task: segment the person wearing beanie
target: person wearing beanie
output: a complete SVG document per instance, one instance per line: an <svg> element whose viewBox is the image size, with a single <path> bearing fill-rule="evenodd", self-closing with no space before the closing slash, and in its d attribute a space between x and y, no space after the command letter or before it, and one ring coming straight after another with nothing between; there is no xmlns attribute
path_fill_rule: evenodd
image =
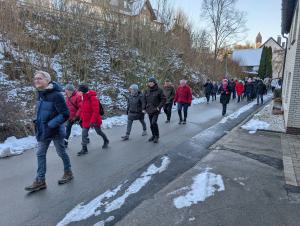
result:
<svg viewBox="0 0 300 226"><path fill-rule="evenodd" d="M163 108L167 118L166 123L170 123L171 116L172 112L172 108L174 100L175 94L175 89L173 85L170 81L171 80L166 80L163 89L164 94L166 97L166 102Z"/></svg>
<svg viewBox="0 0 300 226"><path fill-rule="evenodd" d="M152 134L152 137L147 141L151 142L158 143L159 137L159 130L157 122L161 109L164 105L166 102L166 98L164 94L162 89L158 86L157 81L154 77L150 77L148 80L148 89L145 91L144 96L144 107L143 112L148 114L150 122L150 126Z"/></svg>
<svg viewBox="0 0 300 226"><path fill-rule="evenodd" d="M80 105L82 101L82 98L78 91L75 88L73 84L70 83L65 86L65 93L66 103L69 110L70 114L68 121L66 123L66 129L65 146L67 149L68 145L68 140L70 136L72 127L74 124L80 121Z"/></svg>
<svg viewBox="0 0 300 226"><path fill-rule="evenodd" d="M222 83L218 91L219 94L220 92L220 102L222 105L222 116L224 116L226 115L227 105L229 103L231 95L232 89L231 91L231 86L229 86L228 81L227 79L223 79L222 82Z"/></svg>
<svg viewBox="0 0 300 226"><path fill-rule="evenodd" d="M77 90L81 93L82 97L82 101L80 107L80 117L82 124L82 150L76 154L79 156L83 155L88 153L87 144L89 143L88 134L90 128L94 128L97 134L101 136L103 138L104 142L103 146L102 147L103 149L108 148L109 141L107 137L103 131L101 129L102 122L102 118L99 111L101 103L97 97L97 93L93 90L89 90L89 89L88 85L84 84L80 84Z"/></svg>
<svg viewBox="0 0 300 226"><path fill-rule="evenodd" d="M144 98L139 89L138 85L134 84L132 84L129 88L130 95L128 99L127 108L127 112L128 118L126 135L121 137L123 141L128 140L131 132L133 121L138 120L139 120L142 125L143 130L142 135L142 136L146 136L147 135L147 131L146 124L144 120L144 115L143 111L144 107Z"/></svg>
<svg viewBox="0 0 300 226"><path fill-rule="evenodd" d="M69 117L69 111L62 93L62 88L58 83L52 82L49 73L42 71L37 71L34 76L34 85L38 92L36 119L34 120L37 142L38 142L36 155L37 157L37 175L33 183L25 188L26 191L32 192L41 190L47 187L45 179L46 171L46 155L51 141L53 141L56 151L62 160L64 167L64 174L62 178L58 180L58 184L64 184L72 180L73 178L69 156L66 152L64 143L65 131L64 123Z"/></svg>
<svg viewBox="0 0 300 226"><path fill-rule="evenodd" d="M175 106L177 102L177 107L179 118L179 124L186 124L186 122L188 114L188 107L191 106L192 98L192 92L191 88L187 85L187 81L183 79L183 80L180 81L180 86L177 88L174 100L174 104ZM182 110L183 108L184 115L184 119L182 119Z"/></svg>

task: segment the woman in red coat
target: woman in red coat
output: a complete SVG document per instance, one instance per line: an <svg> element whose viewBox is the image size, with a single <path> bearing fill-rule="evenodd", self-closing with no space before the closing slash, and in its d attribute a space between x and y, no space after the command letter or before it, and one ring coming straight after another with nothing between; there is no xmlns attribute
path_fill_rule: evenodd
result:
<svg viewBox="0 0 300 226"><path fill-rule="evenodd" d="M236 84L236 90L238 97L238 104L240 102L242 94L243 94L244 90L244 83L243 85L242 81L238 81Z"/></svg>
<svg viewBox="0 0 300 226"><path fill-rule="evenodd" d="M187 85L187 81L185 80L181 80L180 82L180 86L177 88L174 100L174 105L178 102L177 107L179 118L180 119L179 124L186 124L187 114L189 105L190 106L191 106L192 98L192 92L191 88ZM182 109L183 107L184 115L184 120L182 120Z"/></svg>
<svg viewBox="0 0 300 226"><path fill-rule="evenodd" d="M85 154L87 154L88 134L90 128L94 128L97 134L101 136L103 138L104 142L103 146L102 147L103 149L108 147L109 141L107 137L103 132L101 129L102 120L101 116L99 112L100 103L96 93L95 91L89 89L87 85L79 85L78 91L81 92L82 98L82 100L80 108L80 117L82 121L82 149L77 155L79 156Z"/></svg>

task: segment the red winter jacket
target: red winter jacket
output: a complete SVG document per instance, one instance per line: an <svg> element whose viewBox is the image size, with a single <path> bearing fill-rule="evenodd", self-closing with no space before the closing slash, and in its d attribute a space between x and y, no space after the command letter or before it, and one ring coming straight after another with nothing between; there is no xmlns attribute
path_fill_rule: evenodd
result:
<svg viewBox="0 0 300 226"><path fill-rule="evenodd" d="M240 96L241 96L244 91L244 87L243 83L239 82L237 82L236 85L235 89L236 88L237 95Z"/></svg>
<svg viewBox="0 0 300 226"><path fill-rule="evenodd" d="M66 96L66 103L70 113L69 120L73 120L77 117L80 117L80 105L82 101L82 98L77 91L74 91L71 97Z"/></svg>
<svg viewBox="0 0 300 226"><path fill-rule="evenodd" d="M180 86L177 88L175 96L174 101L178 103L186 103L191 104L192 100L192 92L191 88L187 85L185 86Z"/></svg>
<svg viewBox="0 0 300 226"><path fill-rule="evenodd" d="M100 127L102 123L102 119L99 112L99 100L98 100L96 92L92 90L87 91L89 92L83 94L83 100L81 104L80 111L80 117L82 121L82 127L85 128L90 128L92 123L96 125L96 127Z"/></svg>

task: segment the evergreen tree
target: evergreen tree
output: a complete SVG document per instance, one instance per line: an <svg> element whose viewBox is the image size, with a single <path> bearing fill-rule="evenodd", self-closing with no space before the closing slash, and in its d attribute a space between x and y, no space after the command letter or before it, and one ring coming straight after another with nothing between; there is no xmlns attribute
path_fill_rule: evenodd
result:
<svg viewBox="0 0 300 226"><path fill-rule="evenodd" d="M273 72L272 71L272 49L270 46L267 51L266 66L266 72L265 76L272 77ZM261 77L264 78L266 77Z"/></svg>
<svg viewBox="0 0 300 226"><path fill-rule="evenodd" d="M265 77L266 73L266 62L267 54L268 52L267 47L263 47L262 53L261 57L260 62L258 73L259 77L261 78Z"/></svg>

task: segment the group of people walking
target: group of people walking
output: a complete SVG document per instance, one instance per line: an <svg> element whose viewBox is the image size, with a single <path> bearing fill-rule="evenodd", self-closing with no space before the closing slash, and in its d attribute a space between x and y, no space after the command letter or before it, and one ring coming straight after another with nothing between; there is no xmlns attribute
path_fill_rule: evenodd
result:
<svg viewBox="0 0 300 226"><path fill-rule="evenodd" d="M90 89L87 84L80 84L76 90L73 84L65 85L65 96L62 94L63 90L59 84L51 80L49 73L42 71L37 71L34 76L34 85L37 90L36 118L34 121L36 137L38 143L36 155L37 155L37 174L33 183L24 189L29 192L41 190L47 187L45 179L46 171L46 154L52 140L58 155L62 159L64 166L64 173L61 179L58 180L58 184L65 184L73 179L73 175L69 156L66 151L73 124L79 123L82 129L82 148L77 154L79 157L88 153L87 145L90 141L88 136L90 128L94 129L98 135L102 137L103 141L102 149L108 148L109 140L106 135L101 129L102 122L103 108L96 92ZM140 91L138 85L132 84L129 89L130 93L128 99L127 111L128 119L126 134L122 136L122 140L128 140L130 135L133 121L139 120L143 129L142 136L147 136L147 127L144 118L145 114L148 113L152 135L148 140L149 142L158 143L160 134L159 135L158 119L162 108L167 116L166 124L170 122L173 104L177 106L179 118L179 124L186 124L188 108L191 104L192 100L192 90L187 84L186 80L181 80L179 86L176 91L171 82L167 80L162 88L160 88L157 81L153 76L148 79L148 89L143 93Z"/></svg>
<svg viewBox="0 0 300 226"><path fill-rule="evenodd" d="M34 121L36 137L38 143L36 155L37 157L37 175L33 183L24 189L31 192L46 188L45 176L46 172L46 154L52 140L58 155L63 160L64 172L62 178L58 180L58 184L65 184L73 179L70 160L66 151L73 124L80 124L82 132L81 150L76 154L80 156L87 154L88 150L87 146L90 141L88 135L91 128L95 130L98 135L102 137L103 142L102 149L108 148L109 142L108 138L101 128L102 123L103 107L97 96L96 91L89 89L88 84L80 84L76 89L73 84L67 84L64 89L65 97L64 96L62 87L57 83L51 80L49 73L42 71L37 71L34 76L34 85L37 90L36 118ZM127 107L128 122L125 135L120 138L124 141L129 140L133 123L135 121L140 121L142 128L142 136L147 136L147 128L144 117L148 114L152 136L148 140L149 142L158 143L160 135L158 123L158 119L162 109L166 115L166 119L165 123L170 123L173 105L177 105L177 111L180 125L187 124L188 110L192 102L192 90L184 79L180 81L179 85L176 89L170 80L166 80L161 88L154 76L149 78L146 91L142 93L137 84L132 84L129 88L129 93ZM249 101L253 99L253 91L255 88L258 102L260 97L263 104L264 85L261 80L257 79L254 81L248 78L245 82L223 79L220 85L216 82L207 81L204 86L208 104L210 100L210 96L212 96L212 101L216 100L217 94L220 94L220 101L223 107L222 112L223 117L226 113L227 105L232 97L234 100L238 96L238 102L246 96Z"/></svg>

